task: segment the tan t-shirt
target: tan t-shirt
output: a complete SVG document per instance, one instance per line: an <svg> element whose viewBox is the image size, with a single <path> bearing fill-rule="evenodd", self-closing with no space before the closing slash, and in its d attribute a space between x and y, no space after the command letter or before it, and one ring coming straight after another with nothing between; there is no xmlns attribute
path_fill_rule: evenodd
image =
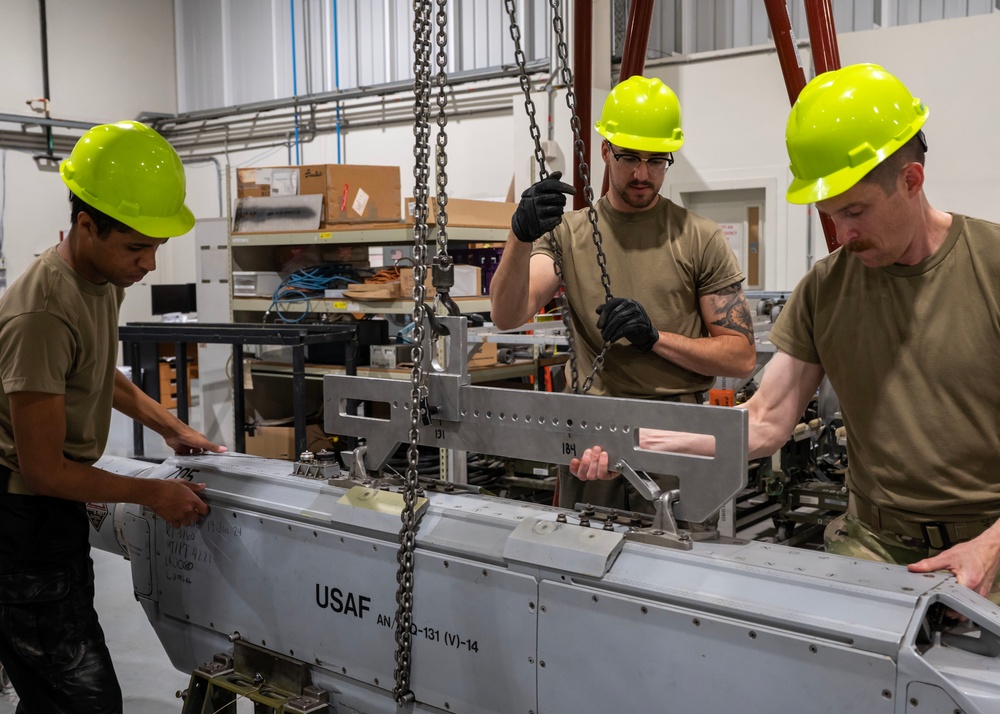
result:
<svg viewBox="0 0 1000 714"><path fill-rule="evenodd" d="M652 209L638 213L622 213L612 208L605 196L595 204L613 296L635 299L643 306L656 329L695 338L709 335L699 309L699 297L743 281L744 276L728 244L717 225L661 197ZM580 383L584 381L603 345L595 310L606 299L587 209L567 213L552 235L561 247L567 295L571 307ZM706 390L714 383L714 377L698 374L676 365L651 352L645 355L622 339L609 348L603 369L595 378L591 393L634 398L651 398ZM532 252L554 256L546 236L537 241Z"/></svg>
<svg viewBox="0 0 1000 714"><path fill-rule="evenodd" d="M97 285L87 281L70 268L53 248L43 253L7 291L0 302L0 463L19 471L11 426L9 394L26 391L65 395L66 433L63 451L67 458L91 464L102 456L110 428L118 335L117 331L119 311L125 291L110 284Z"/></svg>
<svg viewBox="0 0 1000 714"><path fill-rule="evenodd" d="M972 520L1000 510L1000 419L1000 380L995 363L1000 341L1000 225L956 215L944 244L934 255L917 265L869 269L842 249L819 261L801 281L769 334L777 348L801 360L823 366L839 398L848 435L849 488L897 516L910 519Z"/></svg>

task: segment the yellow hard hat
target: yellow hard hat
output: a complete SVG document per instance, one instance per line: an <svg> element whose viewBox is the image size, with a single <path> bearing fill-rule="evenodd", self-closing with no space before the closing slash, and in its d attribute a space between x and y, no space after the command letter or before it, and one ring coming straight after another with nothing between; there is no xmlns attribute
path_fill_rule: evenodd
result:
<svg viewBox="0 0 1000 714"><path fill-rule="evenodd" d="M684 143L679 102L675 93L659 79L633 76L614 87L605 101L600 119L595 125L596 131L614 145L632 150L658 153L677 151Z"/></svg>
<svg viewBox="0 0 1000 714"><path fill-rule="evenodd" d="M68 158L60 164L60 175L72 193L97 210L147 236L164 238L186 234L195 224L194 216L184 203L186 192L185 172L179 156L172 146L158 133L144 124L132 121L94 126L80 138Z"/></svg>
<svg viewBox="0 0 1000 714"><path fill-rule="evenodd" d="M873 64L857 64L818 75L802 90L791 111L786 128L786 145L794 178L787 191L787 201L796 204L806 204L836 196L848 190L919 131L928 117L929 109L896 78L881 67Z"/></svg>

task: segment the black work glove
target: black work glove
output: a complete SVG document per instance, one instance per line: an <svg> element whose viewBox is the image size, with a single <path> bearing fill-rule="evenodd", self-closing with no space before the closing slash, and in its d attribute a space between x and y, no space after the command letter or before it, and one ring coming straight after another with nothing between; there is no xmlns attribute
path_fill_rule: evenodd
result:
<svg viewBox="0 0 1000 714"><path fill-rule="evenodd" d="M623 337L645 354L651 350L659 338L659 332L653 328L650 319L644 309L637 301L626 298L612 298L596 308L599 318L596 326L601 330L602 338L607 342L614 342Z"/></svg>
<svg viewBox="0 0 1000 714"><path fill-rule="evenodd" d="M575 188L560 181L562 173L557 171L546 178L535 183L523 192L519 204L512 217L511 225L514 235L522 242L531 243L556 227L560 222L566 203L566 194L575 194Z"/></svg>

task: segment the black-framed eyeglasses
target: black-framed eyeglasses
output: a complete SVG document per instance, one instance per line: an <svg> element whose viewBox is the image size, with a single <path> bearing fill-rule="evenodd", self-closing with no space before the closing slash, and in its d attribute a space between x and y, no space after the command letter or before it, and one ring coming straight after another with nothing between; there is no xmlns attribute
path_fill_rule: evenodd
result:
<svg viewBox="0 0 1000 714"><path fill-rule="evenodd" d="M646 163L647 171L651 174L663 174L674 162L674 158L670 152L664 156L656 156L648 158L643 158L631 153L617 153L610 142L606 142L612 155L618 163L632 171L636 170L642 163Z"/></svg>

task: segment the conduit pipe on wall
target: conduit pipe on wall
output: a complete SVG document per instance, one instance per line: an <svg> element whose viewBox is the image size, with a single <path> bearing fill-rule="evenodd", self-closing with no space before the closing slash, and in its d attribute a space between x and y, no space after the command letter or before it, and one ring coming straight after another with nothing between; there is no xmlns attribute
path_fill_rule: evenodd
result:
<svg viewBox="0 0 1000 714"><path fill-rule="evenodd" d="M268 145L286 145L295 140L290 131L292 112L288 110L283 112L246 116L227 122L220 121L191 123L162 132L182 155L187 151L209 152L222 148L227 151L261 148ZM378 100L347 105L341 109L340 125L347 131L376 126L404 125L412 123L412 97L389 102ZM490 88L457 92L449 100L448 119L488 114L510 114L511 98L519 89L518 84L510 83ZM337 106L313 107L303 125L307 133L299 135L302 141L309 142L318 134L335 133L337 129Z"/></svg>
<svg viewBox="0 0 1000 714"><path fill-rule="evenodd" d="M301 153L299 137L299 116L297 108L298 93L297 88L297 72L296 41L294 0L289 0L291 40L292 69L293 89L293 100L296 105L296 109L293 119L294 123L295 165L301 165Z"/></svg>
<svg viewBox="0 0 1000 714"><path fill-rule="evenodd" d="M39 0L41 44L42 59L43 91L44 113L47 120L50 116L50 90L47 33L47 13L45 0ZM53 139L51 125L45 127L47 153L49 157L53 157Z"/></svg>
<svg viewBox="0 0 1000 714"><path fill-rule="evenodd" d="M294 113L307 106L309 110L305 135L300 134L300 141L310 142L318 133L335 133L339 124L342 132L376 125L380 122L387 125L412 122L412 82L397 83L299 96L297 102L289 98L167 116L141 113L136 119L150 125L166 137L184 157L208 156L225 151L257 150L288 145L295 140L291 130ZM451 95L448 118L510 112L512 98L520 93L516 66L451 74L448 79ZM95 123L0 113L0 125L14 125L8 130L0 129L0 147L33 153L46 152L46 133L33 133L30 129L52 127L53 152L58 156L67 156L82 133L91 128ZM550 80L548 60L535 60L525 66L529 75L541 75L535 82Z"/></svg>
<svg viewBox="0 0 1000 714"><path fill-rule="evenodd" d="M158 114L150 116L149 120L159 127L165 127L214 120L229 120L238 115L274 111L308 105L318 105L369 99L376 97L395 97L396 102L412 99L413 80L407 80L374 86L353 88L348 90L301 95L296 99L289 98L263 101L206 110L188 112L169 117ZM516 66L504 66L499 68L452 73L448 78L447 85L450 89L476 82L510 78L517 81L519 72ZM526 66L526 71L530 74L547 73L549 69L548 59L530 61Z"/></svg>

